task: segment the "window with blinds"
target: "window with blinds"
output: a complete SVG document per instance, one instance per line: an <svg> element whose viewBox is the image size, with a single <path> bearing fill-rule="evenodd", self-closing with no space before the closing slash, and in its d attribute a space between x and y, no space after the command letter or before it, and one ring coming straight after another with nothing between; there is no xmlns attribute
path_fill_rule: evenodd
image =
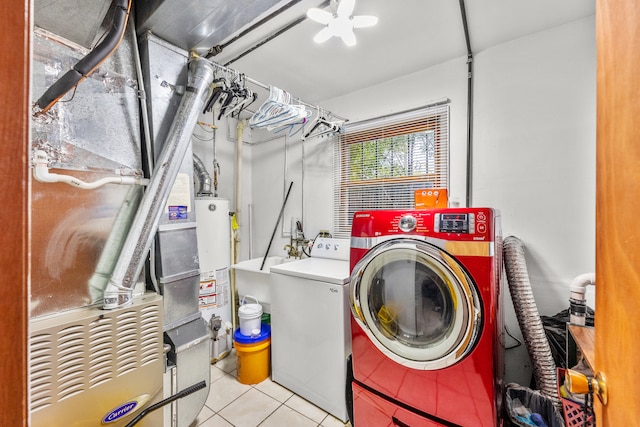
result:
<svg viewBox="0 0 640 427"><path fill-rule="evenodd" d="M448 188L449 150L449 106L444 103L394 115L346 126L335 145L334 162L334 237L350 237L353 214L361 210L414 208L414 190L429 188Z"/></svg>

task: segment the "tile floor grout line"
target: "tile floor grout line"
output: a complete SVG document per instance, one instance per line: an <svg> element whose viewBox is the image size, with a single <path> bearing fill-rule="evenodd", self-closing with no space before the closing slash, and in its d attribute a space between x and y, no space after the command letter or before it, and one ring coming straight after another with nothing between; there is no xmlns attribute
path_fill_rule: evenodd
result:
<svg viewBox="0 0 640 427"><path fill-rule="evenodd" d="M294 412L302 416L312 422L316 422L314 420L303 413L288 405L285 403L293 398L296 394L287 388L287 390L293 394L283 402L279 401L274 397L261 390L256 387L259 384L252 384L251 388L272 399L279 404L277 408L273 411L259 423L256 427L258 427L268 420L269 417L275 413L279 409L284 406ZM324 417L321 422L317 424L317 427L321 427L321 423L325 421L329 414L327 413ZM226 406L228 406L237 400L246 393L246 392L239 396ZM218 414L222 418L224 419L224 417ZM228 420L224 420L231 424ZM220 410L221 412L224 408ZM308 403L312 404L311 402Z"/></svg>
<svg viewBox="0 0 640 427"><path fill-rule="evenodd" d="M258 424L256 427L258 427L261 425L271 417L279 409L283 405L281 404L274 410ZM269 397L271 397L270 395Z"/></svg>
<svg viewBox="0 0 640 427"><path fill-rule="evenodd" d="M257 391L276 402L279 405L255 426L257 427L263 425L283 407L287 410L293 412L315 424L316 427L324 427L323 425L328 419L331 425L334 425L331 414L318 407L301 396L300 396L285 387L282 387L292 394L284 400L284 402L257 387L260 384L251 384L248 389L243 392L217 411L205 404L204 405L208 410L212 412L212 415L206 419L201 421L197 426L203 425L217 416L220 419L232 427L237 427L226 418L219 413L244 396L252 389ZM286 404L296 396L319 409L324 413L323 419L318 422L291 406ZM235 369L230 369L228 372L220 366L213 364L212 366L219 370L223 374L214 381L209 384L212 387L224 378L237 381L237 374ZM345 427L351 424L343 424ZM282 386L270 380L275 384Z"/></svg>

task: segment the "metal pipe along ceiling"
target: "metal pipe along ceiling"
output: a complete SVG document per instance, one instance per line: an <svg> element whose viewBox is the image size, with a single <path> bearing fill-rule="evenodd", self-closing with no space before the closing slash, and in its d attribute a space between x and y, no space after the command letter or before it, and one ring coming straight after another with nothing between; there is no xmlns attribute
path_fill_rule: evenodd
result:
<svg viewBox="0 0 640 427"><path fill-rule="evenodd" d="M282 7L276 11L270 14L236 35L226 42L215 46L211 47L205 56L206 58L210 58L213 56L215 56L224 50L228 46L234 42L240 39L251 32L292 7L302 0L291 0L286 4Z"/></svg>
<svg viewBox="0 0 640 427"><path fill-rule="evenodd" d="M225 63L226 67L257 49L263 45L284 33L307 19L306 13L296 18L273 33L263 38L260 42L240 53ZM330 0L325 0L316 7L321 8L327 7L330 3ZM265 19L256 24L257 26L269 21ZM274 15L267 17L270 19L274 17ZM256 27L253 27L249 30L252 30ZM235 37L232 41L236 41ZM228 42L227 45L231 43L232 42ZM246 35L246 32L242 33Z"/></svg>
<svg viewBox="0 0 640 427"><path fill-rule="evenodd" d="M195 57L190 60L188 84L160 155L146 192L134 219L104 294L104 309L111 309L132 303L133 288L141 272L148 252L158 227L160 218L169 197L172 186L180 169L183 158L189 146L192 133L204 104L209 85L213 78L213 69L210 63L203 58Z"/></svg>

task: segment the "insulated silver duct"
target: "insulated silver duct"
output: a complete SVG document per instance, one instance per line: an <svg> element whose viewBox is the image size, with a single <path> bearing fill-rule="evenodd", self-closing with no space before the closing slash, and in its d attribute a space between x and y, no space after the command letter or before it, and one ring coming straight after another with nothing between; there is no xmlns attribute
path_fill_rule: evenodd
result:
<svg viewBox="0 0 640 427"><path fill-rule="evenodd" d="M549 344L546 337L533 295L526 266L524 245L521 240L513 236L504 238L503 246L504 262L511 296L519 325L521 329L526 346L533 365L533 372L536 384L541 393L551 399L558 408L560 405L557 389L556 367Z"/></svg>
<svg viewBox="0 0 640 427"><path fill-rule="evenodd" d="M191 138L199 113L203 108L209 85L213 78L213 69L210 63L204 59L196 57L189 61L189 77L186 89L158 160L146 192L131 226L129 234L114 268L113 273L104 294L104 309L111 309L131 303L134 285L141 272L160 220L185 154L190 144Z"/></svg>
<svg viewBox="0 0 640 427"><path fill-rule="evenodd" d="M89 290L92 304L102 302L104 291L107 286L117 260L129 231L130 227L143 195L142 187L134 185L130 187L124 200L116 217L110 234L106 242L93 275L89 280Z"/></svg>
<svg viewBox="0 0 640 427"><path fill-rule="evenodd" d="M198 196L212 196L213 194L211 189L212 187L212 178L208 173L204 164L200 158L195 154L193 156L194 170L198 178L199 188L196 194Z"/></svg>

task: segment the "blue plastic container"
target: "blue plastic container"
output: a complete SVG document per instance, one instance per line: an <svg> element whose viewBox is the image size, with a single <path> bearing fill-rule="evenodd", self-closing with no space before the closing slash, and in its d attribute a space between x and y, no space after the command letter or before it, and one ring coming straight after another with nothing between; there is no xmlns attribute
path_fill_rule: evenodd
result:
<svg viewBox="0 0 640 427"><path fill-rule="evenodd" d="M234 333L234 346L236 351L237 371L237 380L243 384L257 384L268 378L270 369L270 325L261 324L260 334L253 336L247 336L240 333L240 327Z"/></svg>
<svg viewBox="0 0 640 427"><path fill-rule="evenodd" d="M234 333L234 341L241 344L253 344L258 343L270 338L271 329L269 325L261 323L261 327L260 334L253 336L249 336L241 334L240 329L238 327Z"/></svg>

